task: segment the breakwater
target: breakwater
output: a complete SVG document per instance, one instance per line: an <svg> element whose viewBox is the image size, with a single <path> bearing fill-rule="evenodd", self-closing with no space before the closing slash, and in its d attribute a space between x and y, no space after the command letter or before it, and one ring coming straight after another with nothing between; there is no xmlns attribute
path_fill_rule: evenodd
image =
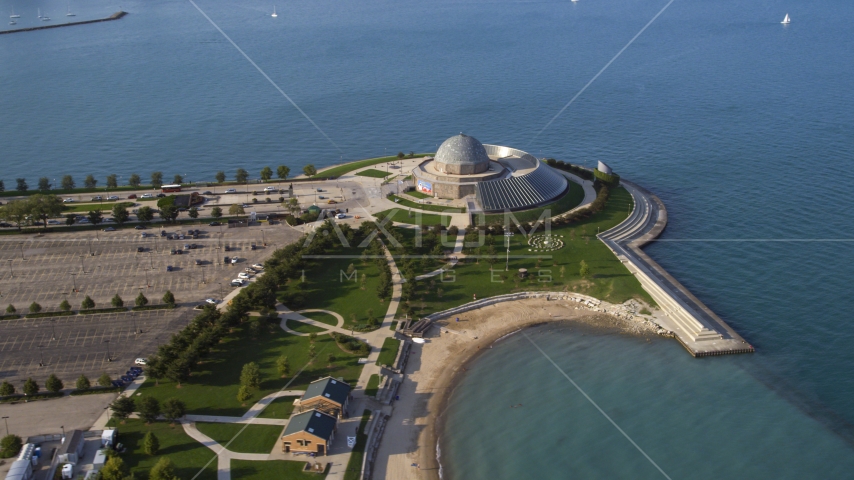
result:
<svg viewBox="0 0 854 480"><path fill-rule="evenodd" d="M117 20L127 15L127 12L119 11L105 18L90 20L79 21L38 26L39 27L31 27L9 30L4 30L0 31L0 34L6 34L31 31L40 30L78 25L89 24L115 20Z"/></svg>

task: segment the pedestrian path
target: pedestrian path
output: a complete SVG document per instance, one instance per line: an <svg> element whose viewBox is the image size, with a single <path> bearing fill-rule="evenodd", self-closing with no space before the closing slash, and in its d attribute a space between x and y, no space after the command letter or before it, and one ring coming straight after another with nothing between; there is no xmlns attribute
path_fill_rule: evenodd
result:
<svg viewBox="0 0 854 480"><path fill-rule="evenodd" d="M316 309L308 309L297 311L293 311L289 309L284 305L278 304L276 308L277 313L281 319L280 327L289 334L300 336L308 336L311 334L298 332L288 327L287 320L295 320L310 325L321 328L326 329L324 333L335 332L349 335L350 331L343 328L344 318L339 314L330 310ZM300 313L308 313L310 312L319 312L329 314L335 317L338 321L336 326L334 326L305 317Z"/></svg>
<svg viewBox="0 0 854 480"><path fill-rule="evenodd" d="M415 277L415 281L419 281L439 275L443 272L452 269L458 262L458 257L461 253L463 248L465 236L464 234L459 234L456 238L454 249L449 264L426 274L420 275Z"/></svg>

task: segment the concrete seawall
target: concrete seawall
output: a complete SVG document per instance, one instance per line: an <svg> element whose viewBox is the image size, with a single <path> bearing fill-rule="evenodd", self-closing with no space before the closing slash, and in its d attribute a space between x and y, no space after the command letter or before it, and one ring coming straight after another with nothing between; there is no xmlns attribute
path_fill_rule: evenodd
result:
<svg viewBox="0 0 854 480"><path fill-rule="evenodd" d="M643 287L659 305L666 316L667 326L684 347L695 357L741 353L751 353L755 350L728 325L658 264L642 251L641 247L656 239L663 232L667 222L667 211L662 201L656 196L638 185L622 180L622 184L631 194L635 203L633 211L624 222L598 236L638 279Z"/></svg>
<svg viewBox="0 0 854 480"><path fill-rule="evenodd" d="M31 27L9 30L4 30L0 31L0 34L7 34L56 28L79 25L103 22L108 21L117 20L127 15L127 12L119 11L108 17L100 19L90 20L44 25L36 27Z"/></svg>

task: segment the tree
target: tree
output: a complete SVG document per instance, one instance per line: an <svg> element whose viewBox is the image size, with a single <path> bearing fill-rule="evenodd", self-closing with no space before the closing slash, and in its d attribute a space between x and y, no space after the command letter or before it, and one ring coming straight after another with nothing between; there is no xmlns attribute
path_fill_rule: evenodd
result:
<svg viewBox="0 0 854 480"><path fill-rule="evenodd" d="M29 307L30 314L31 313L37 313L41 312L42 308L42 307L39 303L35 302L33 302Z"/></svg>
<svg viewBox="0 0 854 480"><path fill-rule="evenodd" d="M21 227L29 222L30 212L30 204L28 200L13 200L6 203L6 205L0 206L0 219L2 219L14 222L20 231Z"/></svg>
<svg viewBox="0 0 854 480"><path fill-rule="evenodd" d="M49 179L46 177L41 177L38 182L38 190L43 191L50 190L51 186Z"/></svg>
<svg viewBox="0 0 854 480"><path fill-rule="evenodd" d="M236 171L235 180L239 183L246 183L248 180L248 172L244 169L239 167Z"/></svg>
<svg viewBox="0 0 854 480"><path fill-rule="evenodd" d="M128 180L128 184L133 187L139 187L141 183L141 178L138 174L134 173L135 174L131 174Z"/></svg>
<svg viewBox="0 0 854 480"><path fill-rule="evenodd" d="M250 389L245 386L240 386L237 395L237 400L242 404L251 399L252 395Z"/></svg>
<svg viewBox="0 0 854 480"><path fill-rule="evenodd" d="M312 344L310 344L308 352L308 356L313 359L317 355L316 350L316 345Z"/></svg>
<svg viewBox="0 0 854 480"><path fill-rule="evenodd" d="M224 183L226 180L226 175L224 171L218 171L215 176L216 181L219 183Z"/></svg>
<svg viewBox="0 0 854 480"><path fill-rule="evenodd" d="M276 367L278 372L282 378L284 378L290 375L290 367L288 357L284 355L281 356L276 359Z"/></svg>
<svg viewBox="0 0 854 480"><path fill-rule="evenodd" d="M237 215L241 215L245 213L245 212L244 208L240 205L238 204L234 204L229 207L229 214L233 216Z"/></svg>
<svg viewBox="0 0 854 480"><path fill-rule="evenodd" d="M290 173L290 168L284 165L281 165L277 167L277 174L278 178L282 180L286 180Z"/></svg>
<svg viewBox="0 0 854 480"><path fill-rule="evenodd" d="M163 176L162 172L158 171L151 173L151 179L152 187L156 189L161 187L163 183Z"/></svg>
<svg viewBox="0 0 854 480"><path fill-rule="evenodd" d="M28 190L28 186L25 178L17 178L16 181L16 190L20 192L25 192Z"/></svg>
<svg viewBox="0 0 854 480"><path fill-rule="evenodd" d="M6 313L9 314L15 314L17 311L13 304L9 304L6 309Z"/></svg>
<svg viewBox="0 0 854 480"><path fill-rule="evenodd" d="M255 362L251 362L244 365L241 372L240 379L240 384L252 390L260 389L261 381L260 367Z"/></svg>
<svg viewBox="0 0 854 480"><path fill-rule="evenodd" d="M173 423L175 422L186 414L186 406L184 402L176 398L170 398L163 402L162 411L165 418L166 418Z"/></svg>
<svg viewBox="0 0 854 480"><path fill-rule="evenodd" d="M112 216L115 222L120 225L127 221L130 216L127 209L121 204L115 204L112 208Z"/></svg>
<svg viewBox="0 0 854 480"><path fill-rule="evenodd" d="M144 223L149 222L153 219L154 215L154 209L147 206L143 206L138 209L137 214L137 218L139 221Z"/></svg>
<svg viewBox="0 0 854 480"><path fill-rule="evenodd" d="M397 158L399 159L403 159L405 156L406 155L402 152L400 152L397 154Z"/></svg>
<svg viewBox="0 0 854 480"><path fill-rule="evenodd" d="M309 164L305 166L304 165L303 170L304 174L309 177L313 176L317 174L317 171L313 164Z"/></svg>
<svg viewBox="0 0 854 480"><path fill-rule="evenodd" d="M39 385L30 377L29 377L25 383L24 382L23 391L25 395L36 395L40 389Z"/></svg>
<svg viewBox="0 0 854 480"><path fill-rule="evenodd" d="M97 181L92 174L88 174L84 180L84 186L87 188L95 188L97 184Z"/></svg>
<svg viewBox="0 0 854 480"><path fill-rule="evenodd" d="M106 184L107 188L116 188L118 187L117 180L117 175L115 174L111 174L106 177Z"/></svg>
<svg viewBox="0 0 854 480"><path fill-rule="evenodd" d="M327 357L328 363L328 365L332 365L336 359L335 355L333 353L329 353Z"/></svg>
<svg viewBox="0 0 854 480"><path fill-rule="evenodd" d="M167 290L165 294L163 295L162 299L165 304L172 306L174 306L176 301L174 296L170 290Z"/></svg>
<svg viewBox="0 0 854 480"><path fill-rule="evenodd" d="M72 176L70 175L64 175L61 180L61 188L65 190L70 190L74 189L75 185L75 183Z"/></svg>
<svg viewBox="0 0 854 480"><path fill-rule="evenodd" d="M60 199L53 195L36 194L30 197L25 203L30 215L39 218L42 222L45 229L47 228L47 221L49 218L58 217L62 214L63 209L63 205Z"/></svg>
<svg viewBox="0 0 854 480"><path fill-rule="evenodd" d="M111 379L109 375L105 372L99 376L98 381L98 385L103 387L107 387L111 386Z"/></svg>
<svg viewBox="0 0 854 480"><path fill-rule="evenodd" d="M12 435L7 435L0 440L0 458L10 458L18 455L23 445L22 439L19 436L11 434Z"/></svg>
<svg viewBox="0 0 854 480"><path fill-rule="evenodd" d="M4 380L0 386L0 396L6 396L13 395L16 391L14 386L10 383L9 382Z"/></svg>
<svg viewBox="0 0 854 480"><path fill-rule="evenodd" d="M138 307L142 307L148 304L150 302L149 301L145 295L141 292L138 295L135 300L135 305Z"/></svg>
<svg viewBox="0 0 854 480"><path fill-rule="evenodd" d="M311 332L309 335L309 339L312 344L316 341L317 335L315 332Z"/></svg>
<svg viewBox="0 0 854 480"><path fill-rule="evenodd" d="M71 306L67 299L64 299L60 304L59 306L60 310L66 312L70 311L72 307Z"/></svg>
<svg viewBox="0 0 854 480"><path fill-rule="evenodd" d="M116 308L120 308L124 306L124 304L123 300L119 294L117 293L111 300L111 302L112 306Z"/></svg>
<svg viewBox="0 0 854 480"><path fill-rule="evenodd" d="M128 473L127 468L122 458L116 455L113 455L108 458L104 466L100 471L99 480L128 480L127 477Z"/></svg>
<svg viewBox="0 0 854 480"><path fill-rule="evenodd" d="M103 219L102 214L100 210L95 210L87 212L87 217L92 224L96 225L102 222Z"/></svg>
<svg viewBox="0 0 854 480"><path fill-rule="evenodd" d="M175 174L173 178L173 183L178 185L182 184L184 180L182 175L179 174Z"/></svg>
<svg viewBox="0 0 854 480"><path fill-rule="evenodd" d="M221 218L223 214L221 208L219 207L213 207L211 210L211 216L214 218Z"/></svg>
<svg viewBox="0 0 854 480"><path fill-rule="evenodd" d="M70 213L65 215L66 220L65 222L67 226L69 226L73 225L76 221L76 214L72 213Z"/></svg>
<svg viewBox="0 0 854 480"><path fill-rule="evenodd" d="M87 390L91 388L91 383L90 381L85 375L81 374L79 378L76 381L76 389L79 390Z"/></svg>
<svg viewBox="0 0 854 480"><path fill-rule="evenodd" d="M4 192L5 190L5 185L3 181L4 180L0 180L0 192Z"/></svg>
<svg viewBox="0 0 854 480"><path fill-rule="evenodd" d="M120 396L110 404L110 408L112 411L112 416L120 420L124 420L134 411L136 407L134 399L130 397Z"/></svg>
<svg viewBox="0 0 854 480"><path fill-rule="evenodd" d="M153 432L149 431L145 435L143 441L143 448L145 453L151 456L157 455L159 451L160 446L158 438L154 434Z"/></svg>
<svg viewBox="0 0 854 480"><path fill-rule="evenodd" d="M266 182L268 181L272 178L273 174L272 169L268 166L266 166L261 170L260 175L262 181Z"/></svg>
<svg viewBox="0 0 854 480"><path fill-rule="evenodd" d="M84 299L81 303L81 308L85 310L91 309L95 307L95 303L87 294Z"/></svg>
<svg viewBox="0 0 854 480"><path fill-rule="evenodd" d="M160 217L164 220L172 222L178 217L179 211L178 207L173 204L165 205L160 209Z"/></svg>
<svg viewBox="0 0 854 480"><path fill-rule="evenodd" d="M580 263L580 269L579 273L582 278L585 278L590 275L590 269L586 262L583 259Z"/></svg>
<svg viewBox="0 0 854 480"><path fill-rule="evenodd" d="M157 420L157 418L160 414L160 406L159 402L156 398L149 396L144 396L138 400L137 409L138 407L139 415L146 423L152 423Z"/></svg>
<svg viewBox="0 0 854 480"><path fill-rule="evenodd" d="M198 218L199 214L198 208L194 206L188 210L188 215L189 217L194 219Z"/></svg>
<svg viewBox="0 0 854 480"><path fill-rule="evenodd" d="M179 480L179 477L175 473L175 466L169 458L164 456L160 458L153 468L151 470L149 474L149 480Z"/></svg>
<svg viewBox="0 0 854 480"><path fill-rule="evenodd" d="M61 391L64 387L63 383L55 374L51 374L46 381L45 388L49 391L53 393L57 393Z"/></svg>

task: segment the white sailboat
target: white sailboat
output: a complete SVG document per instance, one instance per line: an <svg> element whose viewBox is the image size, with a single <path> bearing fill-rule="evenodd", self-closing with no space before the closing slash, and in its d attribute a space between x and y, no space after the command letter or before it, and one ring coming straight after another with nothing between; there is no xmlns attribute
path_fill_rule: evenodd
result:
<svg viewBox="0 0 854 480"><path fill-rule="evenodd" d="M77 15L71 12L70 11L70 6L67 7L67 12L66 16L68 17L72 17Z"/></svg>
<svg viewBox="0 0 854 480"><path fill-rule="evenodd" d="M272 15L270 15L274 18L278 17L277 16L276 10L275 6L274 6Z"/></svg>
<svg viewBox="0 0 854 480"><path fill-rule="evenodd" d="M12 12L10 16L11 19L15 19L20 18L20 15L14 13L14 9L12 9Z"/></svg>
<svg viewBox="0 0 854 480"><path fill-rule="evenodd" d="M791 22L790 18L788 14L788 12L785 16L785 17L781 23L784 24L790 24Z"/></svg>
<svg viewBox="0 0 854 480"><path fill-rule="evenodd" d="M11 20L9 23L9 25L16 25L17 22L15 20Z"/></svg>
<svg viewBox="0 0 854 480"><path fill-rule="evenodd" d="M40 13L40 9L39 11L39 14L42 21L49 21L51 20L49 16L45 15L43 17Z"/></svg>
<svg viewBox="0 0 854 480"><path fill-rule="evenodd" d="M38 18L42 18L41 11L40 13L40 8L37 9L38 14Z"/></svg>

